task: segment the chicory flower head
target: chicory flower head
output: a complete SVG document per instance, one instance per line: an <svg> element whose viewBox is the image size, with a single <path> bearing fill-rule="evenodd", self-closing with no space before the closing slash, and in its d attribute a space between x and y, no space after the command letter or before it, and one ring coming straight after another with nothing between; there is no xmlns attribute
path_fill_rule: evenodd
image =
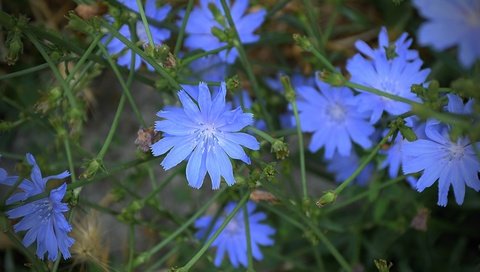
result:
<svg viewBox="0 0 480 272"><path fill-rule="evenodd" d="M212 29L222 32L225 31L231 32L231 28L235 27L238 33L241 43L246 44L256 42L260 37L253 32L265 21L266 9L260 9L245 15L249 4L249 0L236 0L230 7L230 12L235 26L231 26L227 20L220 0L200 0L200 5L194 8L191 13L185 31L187 36L185 40L185 46L191 50L198 49L202 49L206 51L214 50L227 45L228 42L219 38L212 33ZM218 53L222 60L231 63L235 62L239 52L233 47L232 49L224 50ZM231 3L227 0L227 4Z"/></svg>
<svg viewBox="0 0 480 272"><path fill-rule="evenodd" d="M58 257L58 251L60 251L64 259L71 257L69 249L73 244L75 240L67 235L73 229L63 214L69 210L67 204L63 203L62 200L66 192L66 183L63 184L57 188L50 191L48 196L31 202L12 209L6 212L7 216L11 219L22 218L14 227L14 232L27 231L22 243L26 247L30 246L35 240L37 245L36 255L42 260L46 252L48 254L48 260L55 261ZM30 197L46 192L46 185L49 180L54 179L64 179L70 175L67 171L53 176L43 177L39 167L32 154L26 154L27 162L32 165L31 180L23 179L18 187L22 191L14 194L6 200L6 204L11 204L15 202L25 200ZM0 168L0 184L4 184L9 186L13 186L18 178L15 176L7 176L6 171Z"/></svg>
<svg viewBox="0 0 480 272"><path fill-rule="evenodd" d="M110 54L119 54L117 62L120 66L130 67L131 64L133 51L127 48L125 44L116 38L112 38L111 35L107 35L102 38L102 42L106 44L107 49ZM168 4L158 8L156 0L147 0L144 8L146 17L154 20L158 22L165 20L172 7ZM124 25L118 30L120 34L132 41L137 39L143 45L148 44L149 41L147 36L145 27L142 21L139 19L134 25L136 34L136 38L132 37L132 33L128 25ZM170 30L157 27L153 24L149 24L149 28L151 32L153 41L157 45L163 44L171 35ZM120 0L119 2L123 4L132 10L138 12L137 0ZM138 70L143 61L139 55L135 54L135 70ZM153 66L145 62L147 67L150 71L154 70ZM107 20L112 20L112 17L107 17Z"/></svg>
<svg viewBox="0 0 480 272"><path fill-rule="evenodd" d="M250 160L241 146L254 150L259 150L259 144L255 137L239 131L245 127L253 124L253 115L249 113L244 113L240 107L232 110L230 105L225 103L226 91L226 84L222 82L219 91L212 97L207 84L201 82L198 86L197 95L192 97L184 90L178 91L178 96L184 108L174 107L167 107L156 115L164 119L155 123L155 130L163 133L163 138L151 146L152 154L156 157L169 152L161 164L166 171L187 158L186 176L189 185L195 188L201 188L207 171L211 179L213 189L219 189L222 176L229 186L235 183L232 165L230 158L240 160L250 165Z"/></svg>
<svg viewBox="0 0 480 272"><path fill-rule="evenodd" d="M364 148L369 148L372 144L369 136L373 134L374 130L373 125L366 121L366 115L358 111L358 100L351 90L345 87L333 87L317 79L316 80L317 88L306 86L299 86L296 90L298 93L297 103L299 112L299 117L302 131L307 132L314 132L309 147L309 151L314 152L325 146L325 158L331 159L336 151L343 156L349 156L352 149L352 141L358 144Z"/></svg>
<svg viewBox="0 0 480 272"><path fill-rule="evenodd" d="M236 268L240 265L247 267L248 263L247 256L247 239L245 225L244 213L241 209L231 220L212 244L211 247L216 247L217 251L214 261L215 266L220 266L226 252L232 265ZM256 204L249 201L247 204L248 219L249 225L252 256L255 260L263 260L263 255L260 250L259 245L268 246L273 245L274 242L271 236L275 234L275 229L266 224L261 222L266 218L266 214L262 212L255 212ZM212 222L215 218L212 216L205 216L200 218L195 222L195 226L198 230L195 237L202 239L211 237L220 227L228 214L232 212L237 203L231 202L226 205L224 212L216 221ZM211 230L208 234L207 232L211 227Z"/></svg>
<svg viewBox="0 0 480 272"><path fill-rule="evenodd" d="M419 43L423 45L428 45L439 51L458 45L458 57L461 63L467 68L472 66L475 61L480 58L480 1L476 0L414 0L413 3L420 14L428 20L421 25L418 34Z"/></svg>
<svg viewBox="0 0 480 272"><path fill-rule="evenodd" d="M423 63L416 55L416 51L408 50L411 40L405 40L407 36L403 35L395 44L399 44L395 52L395 56L388 56L386 49L379 48L375 49L370 48L364 42L357 42L357 47L362 54L357 54L347 61L347 69L351 76L351 81L365 86L372 87L391 94L419 102L421 101L411 90L412 84L424 84L426 79L430 72L430 69L420 69ZM364 93L359 95L359 110L371 113L370 121L374 123L378 121L384 111L392 115L397 115L402 114L410 110L410 105L384 97L377 95L363 92L362 90L357 90ZM386 33L381 33L379 39L381 44L389 44L384 40L387 38Z"/></svg>
<svg viewBox="0 0 480 272"><path fill-rule="evenodd" d="M403 144L403 170L405 174L409 174L422 171L421 177L417 180L416 187L420 193L426 188L432 186L438 179L438 200L437 204L440 206L446 206L448 201L448 192L452 185L456 202L460 205L463 203L465 194L465 185L478 192L480 189L480 181L478 175L480 171L480 162L474 151L472 144L468 138L464 137L460 137L453 141L449 135L450 127L432 119L428 121L425 130L426 138L418 140L414 142L407 142ZM473 99L469 101L464 105L461 98L452 94L448 95L449 100L447 111L458 114L468 114L472 112ZM474 143L480 148L480 142Z"/></svg>

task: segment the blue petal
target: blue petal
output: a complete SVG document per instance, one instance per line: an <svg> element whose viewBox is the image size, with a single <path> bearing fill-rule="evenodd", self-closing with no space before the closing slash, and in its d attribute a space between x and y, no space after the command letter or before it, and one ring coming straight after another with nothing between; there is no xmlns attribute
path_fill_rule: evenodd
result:
<svg viewBox="0 0 480 272"><path fill-rule="evenodd" d="M182 161L189 155L190 155L192 151L195 147L196 143L192 141L188 141L183 145L177 145L172 148L165 158L161 163L161 164L165 170L167 170L177 165Z"/></svg>
<svg viewBox="0 0 480 272"><path fill-rule="evenodd" d="M204 146L198 145L194 150L188 161L186 170L186 174L187 180L190 186L197 189L201 187L203 183L204 178L206 174L206 154L204 151Z"/></svg>

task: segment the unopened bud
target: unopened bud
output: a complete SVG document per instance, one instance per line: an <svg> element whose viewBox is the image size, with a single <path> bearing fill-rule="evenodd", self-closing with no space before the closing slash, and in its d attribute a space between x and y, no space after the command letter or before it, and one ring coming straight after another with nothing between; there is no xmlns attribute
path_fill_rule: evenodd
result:
<svg viewBox="0 0 480 272"><path fill-rule="evenodd" d="M377 259L379 260L374 260L374 263L377 268L379 272L389 272L391 267L394 265L390 262L386 262L388 261L381 259Z"/></svg>
<svg viewBox="0 0 480 272"><path fill-rule="evenodd" d="M325 193L324 194L316 203L317 206L321 208L322 207L329 204L334 202L336 200L337 196L337 194L333 191L329 191Z"/></svg>
<svg viewBox="0 0 480 272"><path fill-rule="evenodd" d="M319 75L320 79L326 83L327 83L333 86L344 86L347 81L343 76L342 74L338 73L334 73L327 71L322 71Z"/></svg>
<svg viewBox="0 0 480 272"><path fill-rule="evenodd" d="M222 42L228 42L228 37L227 33L223 30L217 27L212 27L211 29L211 33L216 37Z"/></svg>
<svg viewBox="0 0 480 272"><path fill-rule="evenodd" d="M283 140L283 136L282 138L276 139L272 145L271 148L271 152L274 153L275 153L276 157L278 160L282 160L288 157L289 155L289 151L288 146Z"/></svg>
<svg viewBox="0 0 480 272"><path fill-rule="evenodd" d="M296 44L305 51L311 51L313 48L312 44L308 38L308 37L295 33L294 35L293 33L293 38Z"/></svg>

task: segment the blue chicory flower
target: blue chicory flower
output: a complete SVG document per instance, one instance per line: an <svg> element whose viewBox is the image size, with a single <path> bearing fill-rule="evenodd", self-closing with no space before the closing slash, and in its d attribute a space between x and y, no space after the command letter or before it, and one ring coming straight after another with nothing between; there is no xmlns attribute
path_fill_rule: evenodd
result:
<svg viewBox="0 0 480 272"><path fill-rule="evenodd" d="M456 45L458 46L458 57L463 66L467 67L471 67L475 61L480 58L480 2L477 0L439 0L435 1L427 0L414 0L413 3L421 15L428 21L421 25L418 32L419 44L431 46L438 51L444 50Z"/></svg>
<svg viewBox="0 0 480 272"><path fill-rule="evenodd" d="M415 51L407 50L407 46L410 42L401 43L396 51L397 56L393 58L388 57L386 52L380 53L385 50L369 48L365 43L357 42L357 48L367 57L357 54L347 61L347 69L351 76L351 81L366 86L375 88L385 92L415 101L420 103L420 99L411 90L412 84L423 84L430 72L430 69L421 69L422 62L419 58L411 59L415 55ZM392 115L400 115L410 110L410 105L384 97L358 90L362 92L359 96L359 110L371 113L370 122L374 123L378 121L384 111ZM384 44L384 38L379 38L380 44ZM381 34L380 37L387 35Z"/></svg>
<svg viewBox="0 0 480 272"><path fill-rule="evenodd" d="M226 84L222 82L219 90L212 98L208 85L202 82L198 86L198 97L190 97L185 90L179 90L178 96L184 108L174 107L167 107L156 115L164 119L155 123L155 130L163 133L163 138L151 146L152 153L155 157L169 152L161 164L166 171L187 158L186 176L189 185L195 188L201 188L207 171L211 179L213 189L219 189L222 176L229 186L235 183L232 165L230 158L237 159L250 165L250 160L241 146L254 150L259 150L259 143L253 136L239 131L245 127L253 124L253 115L249 113L244 113L240 107L233 109L225 103L226 91Z"/></svg>
<svg viewBox="0 0 480 272"><path fill-rule="evenodd" d="M358 156L355 152L351 152L351 154L347 156L342 156L337 153L336 152L332 159L327 162L327 171L335 175L335 182L342 182L349 178L355 171L358 167L360 163ZM373 174L374 170L374 165L370 162L359 174L354 181L359 185L363 186L367 184L371 178Z"/></svg>
<svg viewBox="0 0 480 272"><path fill-rule="evenodd" d="M216 255L214 261L215 266L220 267L226 252L232 265L236 268L240 265L247 267L248 263L247 256L247 239L245 227L244 213L241 209L232 219L221 233L214 241L210 247L217 247ZM271 236L275 234L275 229L266 224L261 222L266 218L266 214L262 212L255 212L256 204L249 201L247 207L252 255L255 260L262 260L263 256L258 245L268 246L273 245L274 242ZM225 207L222 215L216 221L212 222L215 218L212 216L204 216L198 219L194 224L198 231L195 236L199 239L210 238L220 227L227 216L232 212L236 205L234 202L230 202ZM207 234L207 232L211 227L211 232Z"/></svg>
<svg viewBox="0 0 480 272"><path fill-rule="evenodd" d="M401 170L403 154L403 145L409 141L405 139L399 133L389 147L380 151L380 153L386 155L385 160L381 163L380 168L388 168L388 173L390 178L394 178L398 176L399 171ZM420 121L417 117L410 117L405 119L407 126L412 128L418 139L422 139L426 138L425 133L425 123ZM411 185L413 181L410 175L410 177L408 181ZM384 135L386 135L388 131L384 131Z"/></svg>
<svg viewBox="0 0 480 272"><path fill-rule="evenodd" d="M110 54L120 54L117 61L118 65L128 67L131 65L133 51L127 48L123 42L116 38L112 38L111 35L107 35L102 38L102 42L106 44L107 49ZM158 22L165 20L172 7L168 4L158 8L156 0L147 0L144 8L146 17L154 20ZM171 34L170 30L161 28L149 23L149 26L152 36L153 41L156 46L163 44L170 36ZM134 26L138 40L143 46L149 42L143 22L139 19ZM119 2L126 6L133 11L138 12L137 2L134 0L120 0ZM134 40L129 26L125 24L119 30L118 32L130 40ZM139 55L135 54L135 70L138 70L143 61ZM145 62L147 67L150 71L154 70L153 66ZM112 21L111 16L106 19Z"/></svg>
<svg viewBox="0 0 480 272"><path fill-rule="evenodd" d="M50 191L47 197L34 201L12 209L6 212L7 216L11 219L22 218L14 227L14 232L27 231L22 243L26 247L30 246L35 240L37 245L36 255L42 260L48 251L48 260L55 261L58 257L58 253L59 249L64 259L71 257L69 249L73 244L75 240L67 235L73 229L63 214L69 210L67 204L63 203L62 200L66 192L66 183L63 184L57 188ZM39 167L32 154L27 154L26 157L29 164L32 165L31 180L23 179L18 188L22 191L14 194L6 200L6 204L11 204L15 202L25 200L30 197L46 192L46 185L49 180L54 179L63 179L71 175L66 171L60 174L43 178ZM14 176L7 177L5 170L0 169L0 183L10 186L14 185L18 177Z"/></svg>
<svg viewBox="0 0 480 272"><path fill-rule="evenodd" d="M465 185L478 192L480 189L480 181L478 175L480 171L480 162L473 149L472 144L468 138L464 137L460 137L454 141L449 137L450 127L441 123L436 120L428 120L425 130L426 138L409 143L404 143L403 150L404 154L403 161L403 170L405 174L409 174L422 171L421 176L416 184L417 191L421 192L426 188L432 186L434 182L438 180L438 206L447 206L449 187L452 186L457 204L461 205L464 201L465 189ZM449 102L447 106L447 111L458 114L468 114L472 112L473 100L468 101L464 106L461 98L452 94L448 94ZM480 147L480 143L477 141L476 145Z"/></svg>
<svg viewBox="0 0 480 272"><path fill-rule="evenodd" d="M225 13L219 0L200 0L200 6L195 7L192 11L185 29L186 37L185 42L185 46L191 50L198 49L202 49L206 51L214 50L227 45L227 42L221 40L212 33L213 27L223 31L234 26L230 26L225 16ZM254 12L245 15L249 4L249 0L237 0L231 5L230 12L241 42L245 44L256 42L260 37L253 32L265 21L266 9L260 9ZM234 63L238 55L237 49L233 48L232 49L221 51L219 55L221 59L229 63ZM221 15L216 18L212 12L212 9L216 9Z"/></svg>
<svg viewBox="0 0 480 272"><path fill-rule="evenodd" d="M297 101L300 122L302 131L307 132L314 132L309 147L309 151L314 152L325 146L325 158L331 159L337 150L342 156L349 156L352 148L352 141L358 144L364 148L369 148L372 144L369 136L373 134L374 130L373 125L365 121L366 115L357 110L358 105L358 101L356 97L350 89L343 87L333 87L321 81L317 77L316 84L318 89L308 86L301 86L297 87L298 96Z"/></svg>
<svg viewBox="0 0 480 272"><path fill-rule="evenodd" d="M233 98L232 102L234 107L241 107L246 110L251 110L253 103L253 102L249 94L246 90L241 90L234 95ZM262 130L266 130L267 126L264 120L255 120L254 125L257 129Z"/></svg>

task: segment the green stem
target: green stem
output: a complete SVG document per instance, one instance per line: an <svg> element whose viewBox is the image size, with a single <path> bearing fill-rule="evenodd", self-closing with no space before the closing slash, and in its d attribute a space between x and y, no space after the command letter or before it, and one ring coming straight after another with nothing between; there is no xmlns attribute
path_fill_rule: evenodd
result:
<svg viewBox="0 0 480 272"><path fill-rule="evenodd" d="M417 102L400 96L395 95L370 87L351 82L346 82L344 85L348 87L365 91L397 101L405 103L411 105L415 112L415 108L422 112L430 117L449 124L460 125L467 128L473 125L461 115L455 114L438 112L431 109L423 104Z"/></svg>
<svg viewBox="0 0 480 272"><path fill-rule="evenodd" d="M243 213L245 228L245 233L246 237L245 237L247 244L247 248L248 266L247 271L251 272L254 271L253 262L252 252L251 243L251 235L250 230L249 217L247 205L244 205L243 209Z"/></svg>
<svg viewBox="0 0 480 272"><path fill-rule="evenodd" d="M225 219L224 221L211 237L210 237L202 247L190 260L187 264L177 270L181 272L188 271L192 268L195 263L201 258L206 251L220 234L237 213L241 207L245 205L245 204L249 198L249 193L248 193L244 195L240 201L232 211Z"/></svg>
<svg viewBox="0 0 480 272"><path fill-rule="evenodd" d="M143 127L146 127L146 124L133 98L129 89L116 65L113 61L111 57L103 44L99 44L99 48L103 51L102 52L107 59L107 60L118 80L124 93L129 101L130 104L137 118Z"/></svg>
<svg viewBox="0 0 480 272"><path fill-rule="evenodd" d="M28 31L25 31L25 35L27 36L37 49L42 56L47 62L49 66L56 78L58 80L65 92L68 100L72 108L77 109L77 104L72 92L66 81L63 78L55 64L46 52L43 47L40 43L35 36Z"/></svg>
<svg viewBox="0 0 480 272"><path fill-rule="evenodd" d="M272 129L273 126L270 114L268 114L266 106L266 100L264 95L259 86L258 82L253 72L253 69L248 59L236 27L233 19L230 12L230 9L226 1L227 0L220 0L226 17L231 30L233 30L234 38L233 44L237 50L241 61L243 66L252 85L258 102L259 102L263 117L265 120L269 129Z"/></svg>
<svg viewBox="0 0 480 272"><path fill-rule="evenodd" d="M44 69L49 67L49 65L48 63L44 63L39 65L22 70L18 71L3 75L0 76L0 81L3 80L12 78L25 75L27 74L36 72Z"/></svg>
<svg viewBox="0 0 480 272"><path fill-rule="evenodd" d="M194 0L189 0L188 4L187 5L183 20L178 34L174 50L174 55L177 56L182 44L186 26L189 19L190 14L193 7Z"/></svg>
<svg viewBox="0 0 480 272"><path fill-rule="evenodd" d="M310 49L314 56L318 58L321 63L331 72L334 73L338 73L338 72L329 60L317 49L312 45L312 46Z"/></svg>
<svg viewBox="0 0 480 272"><path fill-rule="evenodd" d="M291 102L292 107L295 118L296 124L298 141L299 149L300 167L301 173L301 178L303 195L304 199L308 199L308 197L306 179L305 161L304 146L303 135L301 129L301 125L298 113L298 109L294 98Z"/></svg>
<svg viewBox="0 0 480 272"><path fill-rule="evenodd" d="M142 2L141 0L136 0L138 8L139 13L144 26L147 37L149 42L151 46L155 47L155 46L152 35L150 29L145 13Z"/></svg>
<svg viewBox="0 0 480 272"><path fill-rule="evenodd" d="M72 183L75 183L76 181L75 169L71 152L71 149L70 142L67 135L65 135L64 138L64 146L66 153L68 163L72 181Z"/></svg>
<svg viewBox="0 0 480 272"><path fill-rule="evenodd" d="M249 126L248 129L249 130L251 131L262 138L267 141L271 144L272 144L277 140L265 132L256 128L253 126Z"/></svg>
<svg viewBox="0 0 480 272"><path fill-rule="evenodd" d="M112 141L114 135L119 124L120 117L124 107L126 99L125 93L123 93L120 99L113 121L107 136L102 147L97 156L97 159L102 160L103 160L104 157Z"/></svg>
<svg viewBox="0 0 480 272"><path fill-rule="evenodd" d="M219 48L208 51L202 52L186 58L181 61L181 65L184 66L185 66L194 61L200 58L210 55L216 54L220 52L230 48L232 46L226 45L225 46L219 47Z"/></svg>
<svg viewBox="0 0 480 272"><path fill-rule="evenodd" d="M129 272L133 271L133 264L135 248L135 225L133 224L131 224L129 230L129 254L128 258L127 271Z"/></svg>
<svg viewBox="0 0 480 272"><path fill-rule="evenodd" d="M68 75L65 80L67 83L71 81L80 68L91 54L98 43L101 39L102 37L101 35L97 35L80 59L73 68L71 72Z"/></svg>
<svg viewBox="0 0 480 272"><path fill-rule="evenodd" d="M206 203L190 218L181 226L178 228L161 242L155 246L139 255L134 262L134 267L136 267L144 262L150 258L154 254L159 251L183 232L199 217L207 210L210 205L214 203L225 190L226 186L219 191L212 197L211 197L207 203Z"/></svg>
<svg viewBox="0 0 480 272"><path fill-rule="evenodd" d="M169 82L171 86L178 90L182 88L176 81L165 69L165 68L158 64L158 62L148 55L125 37L122 35L113 27L108 23L104 21L101 22L102 27L105 27L108 31L110 33L114 36L124 44L131 50L138 55L155 68L158 73ZM109 55L108 53L105 55Z"/></svg>
<svg viewBox="0 0 480 272"><path fill-rule="evenodd" d="M360 164L358 168L343 182L334 190L334 193L339 194L354 180L375 156L383 145L389 140L390 136L392 136L396 131L397 130L392 128L388 133L374 148L368 155Z"/></svg>
<svg viewBox="0 0 480 272"><path fill-rule="evenodd" d="M334 202L331 206L327 207L323 210L324 214L327 214L342 208L362 199L367 197L370 195L370 191L365 191L363 192L355 195L339 203ZM399 176L399 177L389 180L378 186L378 190L388 187L399 182L400 181L405 179L405 176Z"/></svg>

